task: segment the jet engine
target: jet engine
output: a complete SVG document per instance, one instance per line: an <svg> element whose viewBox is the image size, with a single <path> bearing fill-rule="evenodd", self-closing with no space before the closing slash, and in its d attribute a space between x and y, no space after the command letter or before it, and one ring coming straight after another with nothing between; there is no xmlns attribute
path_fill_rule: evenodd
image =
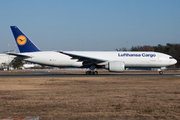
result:
<svg viewBox="0 0 180 120"><path fill-rule="evenodd" d="M109 61L111 62L107 62L109 63L105 65L105 67L108 71L109 69L109 72L123 72L125 68L125 63L122 61Z"/></svg>

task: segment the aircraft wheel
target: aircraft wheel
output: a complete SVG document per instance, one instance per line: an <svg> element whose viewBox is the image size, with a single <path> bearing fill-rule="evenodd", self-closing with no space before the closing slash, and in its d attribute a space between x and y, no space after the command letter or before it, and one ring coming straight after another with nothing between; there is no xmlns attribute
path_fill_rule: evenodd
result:
<svg viewBox="0 0 180 120"><path fill-rule="evenodd" d="M160 73L158 74L163 75L163 72L161 71L158 72Z"/></svg>
<svg viewBox="0 0 180 120"><path fill-rule="evenodd" d="M86 75L90 75L90 71L86 71Z"/></svg>
<svg viewBox="0 0 180 120"><path fill-rule="evenodd" d="M94 72L93 71L89 71L90 73L90 75L94 75Z"/></svg>
<svg viewBox="0 0 180 120"><path fill-rule="evenodd" d="M86 71L86 75L93 75L95 73L91 71Z"/></svg>
<svg viewBox="0 0 180 120"><path fill-rule="evenodd" d="M86 75L97 75L99 73L96 71L86 71Z"/></svg>
<svg viewBox="0 0 180 120"><path fill-rule="evenodd" d="M99 73L96 71L94 71L94 75L97 75Z"/></svg>

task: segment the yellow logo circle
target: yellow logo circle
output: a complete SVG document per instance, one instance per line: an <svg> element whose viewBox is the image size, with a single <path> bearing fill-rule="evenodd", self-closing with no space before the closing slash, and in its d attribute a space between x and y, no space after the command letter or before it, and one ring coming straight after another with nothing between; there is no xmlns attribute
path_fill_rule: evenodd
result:
<svg viewBox="0 0 180 120"><path fill-rule="evenodd" d="M26 44L27 40L25 36L23 35L21 35L17 37L17 42L19 45L23 45Z"/></svg>

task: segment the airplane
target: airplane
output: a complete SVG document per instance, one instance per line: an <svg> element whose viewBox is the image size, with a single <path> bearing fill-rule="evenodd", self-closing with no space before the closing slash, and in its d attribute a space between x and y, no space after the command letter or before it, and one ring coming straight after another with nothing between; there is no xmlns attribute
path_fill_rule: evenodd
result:
<svg viewBox="0 0 180 120"><path fill-rule="evenodd" d="M5 54L0 54L0 68L5 67L3 66L8 66L11 62L12 64L12 62L14 58L14 56L12 56Z"/></svg>
<svg viewBox="0 0 180 120"><path fill-rule="evenodd" d="M22 64L24 65L20 68L24 69L27 69L39 66L36 64L30 63L32 64Z"/></svg>
<svg viewBox="0 0 180 120"><path fill-rule="evenodd" d="M15 59L18 59L30 62L39 64L44 66L63 67L70 67L85 68L89 68L89 70L85 72L87 75L98 74L98 71L96 71L96 68L104 68L108 70L110 71L108 72L122 72L127 68L159 68L168 66L173 65L177 63L177 60L172 57L172 56L162 53L157 52L133 51L117 52L119 51L61 51L41 51L24 33L16 26L11 26L11 29L18 47L20 52L21 53L7 53L7 54L16 56ZM163 72L161 69L158 73L162 76Z"/></svg>

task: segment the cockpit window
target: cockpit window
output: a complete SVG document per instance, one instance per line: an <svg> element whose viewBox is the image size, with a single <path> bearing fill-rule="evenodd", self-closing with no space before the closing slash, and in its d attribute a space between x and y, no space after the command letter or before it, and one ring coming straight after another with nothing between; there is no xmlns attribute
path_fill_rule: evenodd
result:
<svg viewBox="0 0 180 120"><path fill-rule="evenodd" d="M169 59L175 59L173 57L169 57Z"/></svg>

